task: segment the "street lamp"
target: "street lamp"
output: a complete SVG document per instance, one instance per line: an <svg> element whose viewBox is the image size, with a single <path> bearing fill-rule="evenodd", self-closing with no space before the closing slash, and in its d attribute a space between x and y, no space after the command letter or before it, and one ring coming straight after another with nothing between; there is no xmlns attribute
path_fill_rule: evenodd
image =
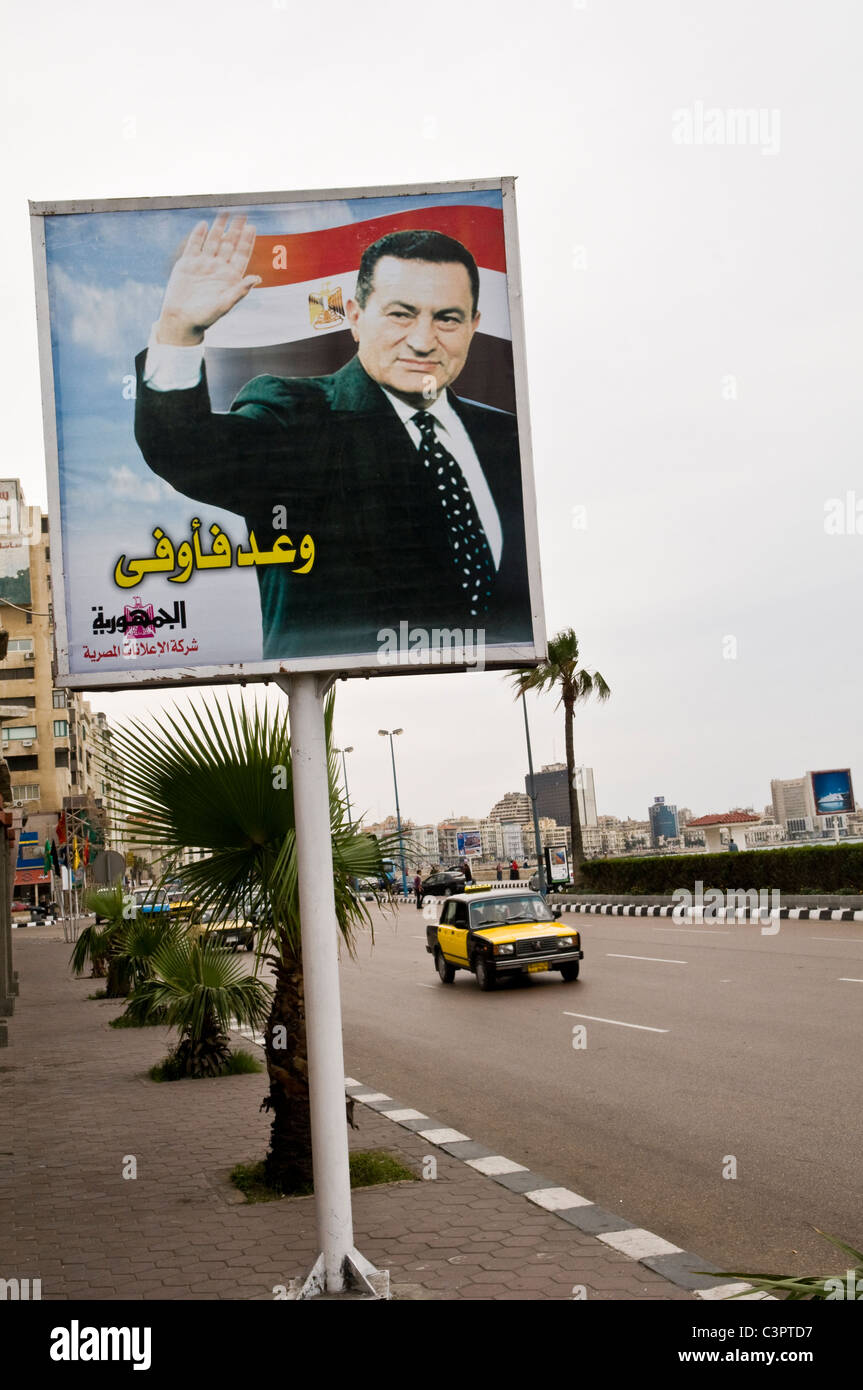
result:
<svg viewBox="0 0 863 1390"><path fill-rule="evenodd" d="M345 789L347 814L350 828L352 828L352 822L350 810L350 803L346 770L345 754L355 751L351 745L342 749L334 749L335 752L341 754L343 769L343 777Z"/></svg>
<svg viewBox="0 0 863 1390"><path fill-rule="evenodd" d="M378 730L379 736L389 737L393 772L396 805L397 825L399 841L400 858L402 873L402 892L407 897L407 881L398 796L396 769L394 756L393 735L401 735L404 731L400 727L391 731L383 730Z"/></svg>

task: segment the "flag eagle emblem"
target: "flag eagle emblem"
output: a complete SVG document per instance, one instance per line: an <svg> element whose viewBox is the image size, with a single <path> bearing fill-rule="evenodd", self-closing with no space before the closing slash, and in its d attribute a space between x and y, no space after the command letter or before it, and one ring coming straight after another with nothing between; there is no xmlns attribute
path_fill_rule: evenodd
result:
<svg viewBox="0 0 863 1390"><path fill-rule="evenodd" d="M310 320L313 328L317 330L329 328L342 323L346 317L343 301L342 291L340 287L331 288L327 280L318 292L309 293L309 306Z"/></svg>

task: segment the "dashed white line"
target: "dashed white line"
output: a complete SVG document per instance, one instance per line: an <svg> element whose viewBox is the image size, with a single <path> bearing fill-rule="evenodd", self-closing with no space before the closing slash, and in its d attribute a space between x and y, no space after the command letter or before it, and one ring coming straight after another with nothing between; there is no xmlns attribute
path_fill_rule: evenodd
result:
<svg viewBox="0 0 863 1390"><path fill-rule="evenodd" d="M863 983L863 978L847 977L839 977L839 982L852 982Z"/></svg>
<svg viewBox="0 0 863 1390"><path fill-rule="evenodd" d="M564 1015L579 1018L611 1024L646 1031L664 1034L668 1033L670 1030L631 1023L617 1020L613 1020L596 1016L591 1016L569 1011L563 1011Z"/></svg>
<svg viewBox="0 0 863 1390"><path fill-rule="evenodd" d="M845 944L853 943L854 944L863 945L863 941L859 938L847 937L838 938L834 937L814 936L808 939L823 941L841 942Z"/></svg>
<svg viewBox="0 0 863 1390"><path fill-rule="evenodd" d="M700 934L714 934L729 935L731 932L724 930L699 927L690 927L692 928L678 927L657 926L652 928L653 930L668 931L680 931Z"/></svg>
<svg viewBox="0 0 863 1390"><path fill-rule="evenodd" d="M625 954L623 953L605 953L607 957L627 959L663 963L674 963L684 965L689 964L686 961L667 958L656 958Z"/></svg>

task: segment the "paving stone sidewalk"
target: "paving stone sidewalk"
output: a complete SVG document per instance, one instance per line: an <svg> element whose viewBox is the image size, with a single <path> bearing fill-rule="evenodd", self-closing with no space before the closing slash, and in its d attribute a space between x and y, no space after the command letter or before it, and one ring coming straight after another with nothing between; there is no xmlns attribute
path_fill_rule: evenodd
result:
<svg viewBox="0 0 863 1390"><path fill-rule="evenodd" d="M313 1197L248 1206L227 1179L234 1164L259 1160L266 1152L269 1118L260 1108L266 1077L254 1075L156 1085L145 1072L167 1052L167 1029L115 1030L107 1026L121 1005L86 999L101 983L69 976L69 944L34 934L14 942L21 991L10 1026L10 1045L0 1055L0 1277L42 1279L42 1299L273 1299L275 1287L306 1275L317 1253ZM352 1148L387 1148L418 1174L418 1180L354 1192L356 1246L378 1267L389 1269L395 1298L528 1300L571 1299L581 1285L588 1299L691 1300L696 1296L498 1182L367 1105L355 1106L359 1129L350 1133ZM436 1179L420 1179L428 1155L436 1161ZM138 1177L123 1178L132 1157Z"/></svg>

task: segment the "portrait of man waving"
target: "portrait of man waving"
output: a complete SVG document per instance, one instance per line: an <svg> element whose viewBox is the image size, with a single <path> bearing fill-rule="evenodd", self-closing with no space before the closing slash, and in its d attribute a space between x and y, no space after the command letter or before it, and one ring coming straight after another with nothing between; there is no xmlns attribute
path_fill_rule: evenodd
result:
<svg viewBox="0 0 863 1390"><path fill-rule="evenodd" d="M260 279L249 271L256 229L244 216L222 215L194 227L174 265L147 348L138 356L135 437L148 466L186 497L239 514L260 545L274 543L274 517L287 515L290 536L311 535L315 545L314 567L302 575L275 564L258 567L265 659L375 652L383 629L457 629L483 633L486 645L532 642L518 433L514 414L456 396L452 388L465 366L480 319L480 277L474 256L461 241L436 230L403 228L380 237L362 251L354 294L343 307L357 353L339 370L324 376L257 376L241 389L225 414L211 409L204 355L207 331L254 291Z"/></svg>

